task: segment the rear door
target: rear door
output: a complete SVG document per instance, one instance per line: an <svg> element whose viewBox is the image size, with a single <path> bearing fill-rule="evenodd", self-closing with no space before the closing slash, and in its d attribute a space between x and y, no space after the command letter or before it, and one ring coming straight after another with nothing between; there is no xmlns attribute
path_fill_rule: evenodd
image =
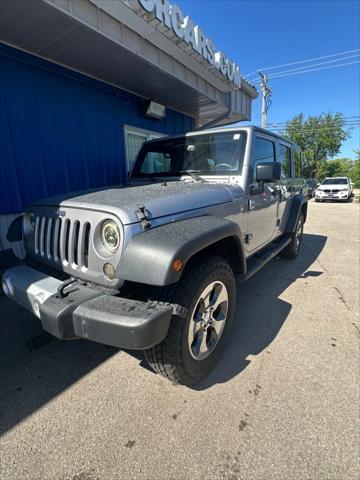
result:
<svg viewBox="0 0 360 480"><path fill-rule="evenodd" d="M277 215L277 227L278 233L284 232L291 203L291 199L294 193L294 183L292 179L293 175L293 163L291 146L292 145L282 140L278 140L278 148L277 161L281 163L281 178L278 184L278 195L279 199Z"/></svg>

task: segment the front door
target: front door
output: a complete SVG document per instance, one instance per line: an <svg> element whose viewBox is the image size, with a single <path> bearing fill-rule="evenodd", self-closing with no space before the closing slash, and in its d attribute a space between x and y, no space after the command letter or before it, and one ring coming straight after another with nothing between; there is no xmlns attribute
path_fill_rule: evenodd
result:
<svg viewBox="0 0 360 480"><path fill-rule="evenodd" d="M264 246L273 239L276 234L277 228L279 197L278 186L274 183L265 183L264 188L261 193L251 194L252 187L258 188L260 186L255 177L256 165L263 162L275 162L275 144L272 139L264 134L256 134L254 141L252 155L252 167L250 173L250 185L248 201L246 249L249 253Z"/></svg>

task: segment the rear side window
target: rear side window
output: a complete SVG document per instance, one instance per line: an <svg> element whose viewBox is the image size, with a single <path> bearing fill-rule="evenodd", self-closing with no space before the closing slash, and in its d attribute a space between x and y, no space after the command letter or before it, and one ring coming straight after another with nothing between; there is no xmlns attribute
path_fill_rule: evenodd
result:
<svg viewBox="0 0 360 480"><path fill-rule="evenodd" d="M253 178L255 178L256 164L264 162L271 162L275 161L275 151L274 142L260 137L256 137L255 140L254 158L253 163Z"/></svg>
<svg viewBox="0 0 360 480"><path fill-rule="evenodd" d="M296 150L294 150L295 169L295 177L298 178L302 178L303 174L302 169L302 160L300 151Z"/></svg>
<svg viewBox="0 0 360 480"><path fill-rule="evenodd" d="M279 162L281 162L281 178L283 179L287 179L291 178L291 150L288 146L281 144L280 143L279 154Z"/></svg>

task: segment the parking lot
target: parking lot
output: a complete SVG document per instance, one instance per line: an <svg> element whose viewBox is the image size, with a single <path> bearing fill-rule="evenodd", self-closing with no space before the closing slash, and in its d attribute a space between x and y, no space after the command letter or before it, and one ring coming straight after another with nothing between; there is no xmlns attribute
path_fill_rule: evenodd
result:
<svg viewBox="0 0 360 480"><path fill-rule="evenodd" d="M237 319L231 342L220 363L210 376L191 389L171 384L147 368L141 353L127 352L88 342L60 342L43 333L36 319L4 297L0 296L0 476L1 480L22 479L92 480L99 479L265 479L358 479L359 472L359 203L316 203L311 200L301 256L294 262L276 259L245 284L239 285Z"/></svg>

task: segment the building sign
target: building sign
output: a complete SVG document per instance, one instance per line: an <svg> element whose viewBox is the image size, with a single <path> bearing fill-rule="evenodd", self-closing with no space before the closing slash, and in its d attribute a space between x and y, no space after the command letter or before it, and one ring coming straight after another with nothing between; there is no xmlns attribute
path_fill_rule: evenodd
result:
<svg viewBox="0 0 360 480"><path fill-rule="evenodd" d="M241 84L240 68L226 56L223 52L217 51L214 42L206 36L199 26L194 24L192 20L189 16L185 17L180 9L177 5L168 3L168 0L138 0L141 7L147 12L154 15L162 24L173 31L177 37L187 43L211 65L215 66L221 74L225 76L239 88Z"/></svg>

